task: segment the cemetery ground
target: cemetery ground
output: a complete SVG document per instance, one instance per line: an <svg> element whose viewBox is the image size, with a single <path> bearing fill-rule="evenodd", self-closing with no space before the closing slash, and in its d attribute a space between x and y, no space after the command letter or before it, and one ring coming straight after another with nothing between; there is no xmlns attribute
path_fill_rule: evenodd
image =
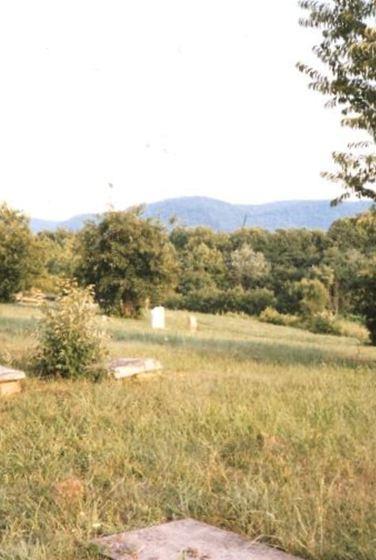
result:
<svg viewBox="0 0 376 560"><path fill-rule="evenodd" d="M199 332L189 333L186 312L167 312L167 331L150 331L147 319L139 321L112 319L102 322L111 335L111 355L153 357L165 365L163 373L148 380L104 381L100 383L38 380L29 376L22 394L0 400L0 560L85 560L98 558L96 550L87 544L97 536L188 517L226 528L311 560L374 560L376 547L375 476L376 444L376 407L375 396L376 350L352 338L316 335L304 331L260 323L248 317L198 315ZM39 311L30 307L2 305L0 309L0 363L26 368Z"/></svg>

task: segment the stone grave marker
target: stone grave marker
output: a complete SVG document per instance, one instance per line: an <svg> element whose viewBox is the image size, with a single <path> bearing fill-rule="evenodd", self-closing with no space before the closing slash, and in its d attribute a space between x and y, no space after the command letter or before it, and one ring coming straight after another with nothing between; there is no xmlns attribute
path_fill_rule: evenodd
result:
<svg viewBox="0 0 376 560"><path fill-rule="evenodd" d="M190 519L184 519L144 529L131 531L101 538L94 541L103 555L112 560L231 560L300 560L295 557L275 549L256 543L237 534L227 531Z"/></svg>
<svg viewBox="0 0 376 560"><path fill-rule="evenodd" d="M151 310L151 325L152 329L165 329L165 311L164 307L160 306L156 307Z"/></svg>
<svg viewBox="0 0 376 560"><path fill-rule="evenodd" d="M0 396L4 396L21 392L21 380L26 378L25 372L6 367L0 365Z"/></svg>
<svg viewBox="0 0 376 560"><path fill-rule="evenodd" d="M115 379L121 379L140 375L141 374L148 374L158 372L162 370L162 364L158 361L151 358L144 359L142 358L121 358L110 361L109 368L110 372Z"/></svg>
<svg viewBox="0 0 376 560"><path fill-rule="evenodd" d="M198 328L198 322L196 317L192 315L190 315L189 318L189 328L191 332L196 332Z"/></svg>

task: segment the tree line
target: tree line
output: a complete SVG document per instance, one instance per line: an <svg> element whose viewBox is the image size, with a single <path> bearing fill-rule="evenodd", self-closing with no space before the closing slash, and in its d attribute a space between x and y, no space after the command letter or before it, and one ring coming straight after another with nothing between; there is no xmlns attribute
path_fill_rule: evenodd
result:
<svg viewBox="0 0 376 560"><path fill-rule="evenodd" d="M371 333L372 341L376 341L376 209L354 218L346 218L334 222L328 232L302 229L290 229L271 232L257 228L243 228L232 233L218 233L206 227L188 228L177 225L169 231L158 221L143 217L141 207L122 212L111 211L88 223L77 233L62 229L32 234L27 217L3 204L0 209L0 301L11 301L18 292L36 288L52 296L57 293L61 281L75 278L83 286L93 286L95 297L104 312L125 317L138 317L146 306L162 304L171 308L214 313L234 312L260 316L265 320L282 324L303 323L306 327L323 332L333 332L334 318L340 315L364 319Z"/></svg>

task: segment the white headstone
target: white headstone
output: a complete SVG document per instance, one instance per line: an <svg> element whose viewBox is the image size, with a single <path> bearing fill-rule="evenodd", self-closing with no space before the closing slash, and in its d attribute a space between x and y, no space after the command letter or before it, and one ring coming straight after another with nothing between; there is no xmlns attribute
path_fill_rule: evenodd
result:
<svg viewBox="0 0 376 560"><path fill-rule="evenodd" d="M160 306L156 307L151 310L151 327L154 329L165 329L165 311L164 307Z"/></svg>
<svg viewBox="0 0 376 560"><path fill-rule="evenodd" d="M198 327L198 324L197 319L195 316L191 315L189 317L189 327L191 332L196 332Z"/></svg>

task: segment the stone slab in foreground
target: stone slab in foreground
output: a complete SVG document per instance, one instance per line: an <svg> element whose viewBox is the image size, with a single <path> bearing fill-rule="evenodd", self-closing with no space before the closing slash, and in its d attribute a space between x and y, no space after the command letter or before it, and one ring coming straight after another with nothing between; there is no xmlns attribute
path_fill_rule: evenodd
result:
<svg viewBox="0 0 376 560"><path fill-rule="evenodd" d="M4 396L13 394L21 392L21 380L25 379L26 377L25 373L22 371L3 366L0 366L0 396Z"/></svg>
<svg viewBox="0 0 376 560"><path fill-rule="evenodd" d="M147 374L153 372L157 372L162 370L162 364L156 360L149 358L145 359L137 358L120 358L110 362L109 367L112 374L115 379L121 379L129 377L136 376L142 374Z"/></svg>
<svg viewBox="0 0 376 560"><path fill-rule="evenodd" d="M172 522L144 529L122 533L97 539L94 543L99 546L101 553L112 560L233 560L299 560L298 558L279 551L251 541L232 532L222 530L206 524L190 519Z"/></svg>

